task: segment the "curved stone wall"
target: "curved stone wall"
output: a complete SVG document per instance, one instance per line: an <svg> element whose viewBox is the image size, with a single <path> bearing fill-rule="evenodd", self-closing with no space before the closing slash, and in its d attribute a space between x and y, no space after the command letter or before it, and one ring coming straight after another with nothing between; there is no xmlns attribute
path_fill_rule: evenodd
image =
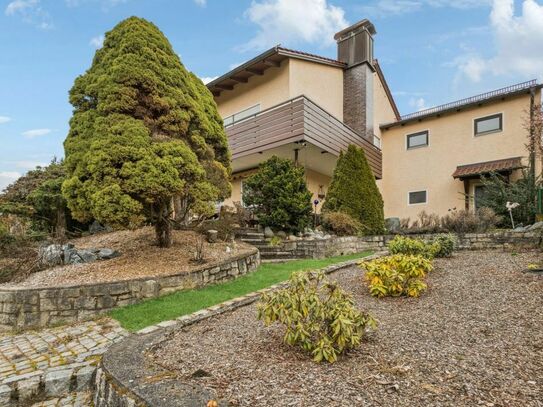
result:
<svg viewBox="0 0 543 407"><path fill-rule="evenodd" d="M10 288L0 288L0 326L5 329L10 328L24 329L42 327L88 319L92 316L105 313L114 308L136 303L145 299L158 297L173 292L189 288L199 287L228 280L255 270L260 263L260 256L256 248L248 253L234 257L220 264L211 264L187 273L181 273L173 275L114 282L72 286L37 288L18 287Z"/></svg>

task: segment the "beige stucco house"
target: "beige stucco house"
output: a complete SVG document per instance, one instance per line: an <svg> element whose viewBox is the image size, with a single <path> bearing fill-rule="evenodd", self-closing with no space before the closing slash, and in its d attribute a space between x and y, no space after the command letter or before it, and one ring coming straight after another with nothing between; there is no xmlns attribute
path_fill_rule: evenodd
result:
<svg viewBox="0 0 543 407"><path fill-rule="evenodd" d="M277 46L261 54L211 82L207 85L213 94L224 122L233 156L233 195L226 205L241 200L243 181L260 163L273 155L290 158L306 169L307 184L315 199L323 202L339 153L352 143L363 148L383 196L386 217L415 217L422 209L429 213L445 214L449 209L474 208L481 193L480 176L493 170L515 178L527 163L525 119L531 106L541 100L541 86L531 81L401 117L381 69L373 54L373 38L376 32L370 21L364 20L334 35L339 47L337 60Z"/></svg>

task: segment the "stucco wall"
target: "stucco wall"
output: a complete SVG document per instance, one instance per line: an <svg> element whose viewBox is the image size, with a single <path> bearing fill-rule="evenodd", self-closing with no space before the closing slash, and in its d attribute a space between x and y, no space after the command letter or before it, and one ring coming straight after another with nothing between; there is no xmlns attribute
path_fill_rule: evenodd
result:
<svg viewBox="0 0 543 407"><path fill-rule="evenodd" d="M260 76L257 75L250 77L247 83L240 83L235 86L234 89L222 92L220 96L215 98L218 108L219 114L224 118L260 103L261 110L263 110L290 99L289 88L289 60L287 59L282 62L280 67L271 67L265 70L264 74Z"/></svg>
<svg viewBox="0 0 543 407"><path fill-rule="evenodd" d="M395 114L385 90L383 83L382 83L378 74L374 72L373 104L374 102L374 134L381 138L381 133L380 124L388 123L394 121L396 118Z"/></svg>
<svg viewBox="0 0 543 407"><path fill-rule="evenodd" d="M518 156L526 157L527 153L525 148L526 134L524 123L526 112L530 105L530 95L522 95L507 100L482 106L457 113L449 114L439 118L431 118L382 131L383 166L383 178L379 185L383 194L386 217L409 217L414 218L422 211L444 215L451 208L464 209L464 186L462 181L453 179L452 175L458 165L469 164ZM496 113L503 113L503 131L481 136L474 136L474 119ZM429 146L406 150L406 135L429 129ZM427 190L427 204L408 205L408 191Z"/></svg>
<svg viewBox="0 0 543 407"><path fill-rule="evenodd" d="M339 67L334 67L313 62L295 59L290 59L290 84L289 93L291 98L301 95L306 96L338 119L343 121L343 69Z"/></svg>

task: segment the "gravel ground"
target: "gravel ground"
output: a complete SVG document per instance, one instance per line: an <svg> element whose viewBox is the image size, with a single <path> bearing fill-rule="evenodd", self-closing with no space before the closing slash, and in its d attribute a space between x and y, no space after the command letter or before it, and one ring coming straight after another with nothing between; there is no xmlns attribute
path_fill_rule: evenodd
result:
<svg viewBox="0 0 543 407"><path fill-rule="evenodd" d="M256 310L254 304L175 332L150 358L167 368L177 372L180 380L187 383L197 383L216 390L220 397L236 406L505 406L509 407L543 406L543 276L523 272L528 263L540 260L541 254L525 253L514 256L504 252L462 252L449 259L435 260L436 269L429 275L427 292L419 299L396 298L380 299L371 298L362 284L362 272L356 267L337 272L331 277L354 294L357 304L372 313L380 322L379 329L367 337L362 346L334 364L315 364L299 351L282 343L283 330L277 325L266 328L255 318Z"/></svg>
<svg viewBox="0 0 543 407"><path fill-rule="evenodd" d="M144 227L133 231L129 230L98 234L77 239L70 241L78 248L111 248L120 251L121 256L113 259L85 264L68 265L55 267L31 274L23 281L0 284L0 286L25 287L57 286L118 281L142 277L162 276L191 271L202 266L191 263L195 249L195 243L198 238L196 232L172 230L174 244L169 248L159 248L155 242L154 228ZM248 252L255 248L242 242L228 243L218 242L210 245L206 242L204 250L206 262L203 266L218 262L232 256Z"/></svg>

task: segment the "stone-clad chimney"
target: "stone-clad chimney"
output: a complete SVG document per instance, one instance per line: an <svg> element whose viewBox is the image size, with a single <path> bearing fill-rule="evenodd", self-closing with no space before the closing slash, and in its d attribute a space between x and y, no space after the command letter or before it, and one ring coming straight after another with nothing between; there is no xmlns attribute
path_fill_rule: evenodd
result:
<svg viewBox="0 0 543 407"><path fill-rule="evenodd" d="M343 88L343 122L373 143L374 130L373 125L373 37L376 33L374 26L369 20L365 19L337 33L334 37L338 45L338 60L347 64L344 74Z"/></svg>

